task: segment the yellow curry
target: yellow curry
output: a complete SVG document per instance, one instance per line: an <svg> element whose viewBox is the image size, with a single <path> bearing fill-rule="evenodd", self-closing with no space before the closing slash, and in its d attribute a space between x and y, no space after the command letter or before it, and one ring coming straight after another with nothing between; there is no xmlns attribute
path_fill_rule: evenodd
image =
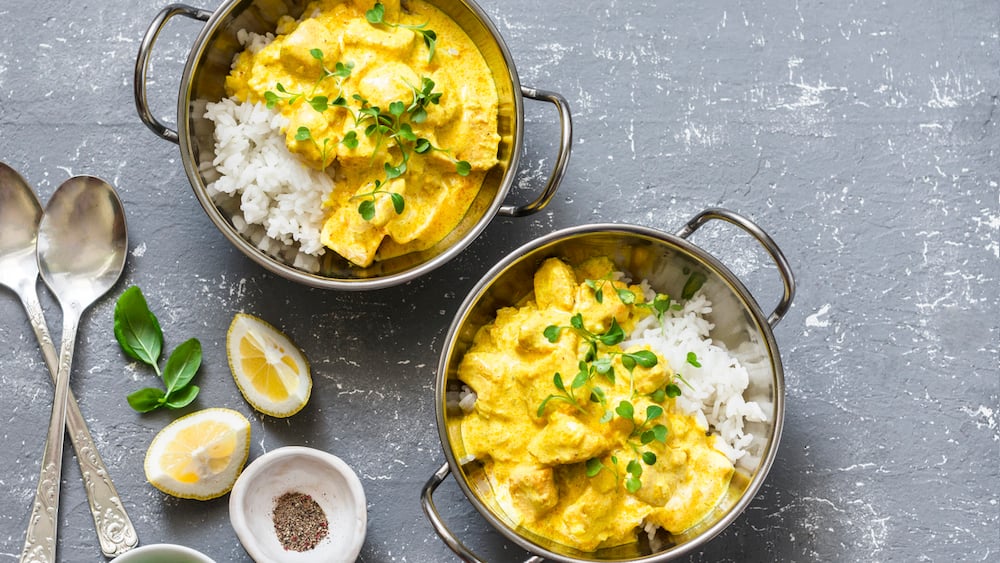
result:
<svg viewBox="0 0 1000 563"><path fill-rule="evenodd" d="M677 534L700 522L715 506L726 491L734 469L727 457L713 446L715 439L690 416L674 409L678 380L664 359L650 350L638 347L622 350L620 345L640 319L652 313L640 287L617 281L611 261L605 258L591 259L574 268L553 257L544 262L535 273L533 293L517 306L499 309L495 321L481 328L459 366L459 377L476 395L474 407L461 418L462 439L468 453L482 461L498 502L517 525L556 542L585 551L633 542L641 529L650 525Z"/></svg>
<svg viewBox="0 0 1000 563"><path fill-rule="evenodd" d="M476 45L452 19L423 0L319 0L308 5L301 19L282 18L273 41L255 53L250 48L239 55L226 82L227 94L240 101L265 102L290 120L285 132L287 148L311 166L331 172L336 185L325 203L329 211L322 230L322 244L359 266L433 246L458 225L477 194L487 171L498 162L498 97L492 75Z"/></svg>

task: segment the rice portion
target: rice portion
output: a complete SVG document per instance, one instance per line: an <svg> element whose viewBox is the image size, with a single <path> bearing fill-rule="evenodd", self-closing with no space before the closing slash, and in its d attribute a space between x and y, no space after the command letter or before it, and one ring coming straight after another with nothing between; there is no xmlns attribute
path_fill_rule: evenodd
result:
<svg viewBox="0 0 1000 563"><path fill-rule="evenodd" d="M239 199L239 215L232 213L234 225L265 252L279 252L276 243L297 247L301 254L317 257L325 252L320 236L325 217L323 203L335 185L328 174L308 167L288 150L283 131L289 122L279 112L269 109L262 103L241 103L227 97L219 102L206 104L205 117L215 124L215 157L212 164L220 177L207 186L208 193L221 207L234 198ZM296 266L309 268L319 261L299 257ZM263 226L263 237L254 235L253 225Z"/></svg>
<svg viewBox="0 0 1000 563"><path fill-rule="evenodd" d="M700 423L718 436L716 447L736 465L752 470L757 465L767 439L750 432L748 426L753 423L768 422L769 416L758 402L745 400L744 393L751 383L748 371L723 345L713 342L710 333L715 326L704 317L712 311L712 304L701 291L682 304L681 310L669 310L663 315L662 324L653 314L639 321L630 337L630 341L622 343L623 348L633 345L647 344L669 363L670 367L681 375L690 386L679 382L683 394L676 398L676 405L679 410L695 417ZM689 351L695 354L700 367L696 367L687 361ZM647 300L651 301L656 296L643 281Z"/></svg>

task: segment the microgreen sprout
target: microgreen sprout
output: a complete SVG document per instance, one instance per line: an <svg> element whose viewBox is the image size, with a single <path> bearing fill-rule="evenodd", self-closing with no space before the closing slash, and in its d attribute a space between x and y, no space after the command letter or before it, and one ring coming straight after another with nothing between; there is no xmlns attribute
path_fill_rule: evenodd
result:
<svg viewBox="0 0 1000 563"><path fill-rule="evenodd" d="M376 2L372 8L366 11L365 16L367 21L373 25L384 25L390 27L408 29L422 36L423 40L429 51L428 58L428 63L432 60L435 53L437 37L436 33L432 30L426 28L427 23L416 25L412 25L396 23L392 23L384 21L385 10L382 3Z"/></svg>
<svg viewBox="0 0 1000 563"><path fill-rule="evenodd" d="M580 412L584 412L583 408L576 397L574 391L587 383L587 376L585 372L578 373L571 384L569 390L565 386L561 374L557 371L553 377L553 384L560 393L550 395L543 400L539 406L536 413L538 417L544 416L547 405L553 400L565 402L572 405Z"/></svg>
<svg viewBox="0 0 1000 563"><path fill-rule="evenodd" d="M657 460L655 453L649 450L641 451L641 448L655 442L665 444L668 433L667 427L661 423L654 423L654 419L658 418L663 415L663 408L657 405L647 405L645 420L641 423L636 425L634 407L631 402L623 400L618 405L615 410L619 417L629 421L632 425L628 443L636 455L647 465L651 466L655 464ZM641 488L642 467L637 459L633 459L628 464L626 470L628 476L625 482L626 489L633 494ZM632 440L638 436L638 443Z"/></svg>
<svg viewBox="0 0 1000 563"><path fill-rule="evenodd" d="M343 80L350 76L354 66L352 62L337 62L332 70L326 66L322 50L314 48L309 51L310 55L319 62L321 71L320 75L313 84L308 94L301 92L291 92L280 82L275 85L276 92L268 90L264 94L266 106L272 110L279 102L283 101L289 105L293 105L300 98L304 98L309 105L316 111L322 113L332 106L346 106L346 102L342 95L338 94L332 102L327 96L314 96L317 89L322 82L328 78L334 77L338 78L338 89L341 88Z"/></svg>
<svg viewBox="0 0 1000 563"><path fill-rule="evenodd" d="M626 471L628 475L625 481L625 488L631 493L637 492L641 487L641 482L640 478L642 474L643 470L641 465L638 461L633 459L627 465Z"/></svg>
<svg viewBox="0 0 1000 563"><path fill-rule="evenodd" d="M686 362L691 365L695 367L702 367L695 353L689 351L686 356Z"/></svg>
<svg viewBox="0 0 1000 563"><path fill-rule="evenodd" d="M657 320L662 326L666 313L672 310L677 311L682 310L682 304L672 301L671 297L667 294L657 293L652 301L648 303L638 303L637 306L647 308L656 316Z"/></svg>
<svg viewBox="0 0 1000 563"><path fill-rule="evenodd" d="M321 159L322 167L325 168L328 164L327 160L330 147L329 148L330 138L324 138L321 144L313 137L309 128L301 125L297 130L294 138L298 141L302 142L309 141L313 144L321 155Z"/></svg>
<svg viewBox="0 0 1000 563"><path fill-rule="evenodd" d="M375 205L377 197L384 196L389 196L395 212L400 215L403 211L405 206L405 201L402 195L398 193L389 191L383 187L386 185L377 179L374 182L374 188L372 191L356 195L351 198L353 200L362 199L357 210L364 220L370 221L374 218L376 211Z"/></svg>
<svg viewBox="0 0 1000 563"><path fill-rule="evenodd" d="M583 360L590 362L596 360L599 343L609 347L617 345L624 340L626 334L613 316L609 327L604 333L598 334L592 333L584 327L582 314L576 313L570 320L570 326L563 326L551 325L546 327L543 332L546 339L553 343L557 342L563 330L573 330L583 337L588 344L588 351Z"/></svg>
<svg viewBox="0 0 1000 563"><path fill-rule="evenodd" d="M591 478L595 477L603 470L609 471L615 478L616 483L619 481L620 477L617 466L618 466L618 458L614 455L610 455L610 466L606 465L598 458L590 458L585 463L586 471L586 475Z"/></svg>
<svg viewBox="0 0 1000 563"><path fill-rule="evenodd" d="M585 280L585 284L594 291L595 300L599 303L603 303L604 295L604 286L610 282L620 301L624 304L634 304L636 300L635 294L630 289L617 287L611 281L610 274L602 278L596 280L592 279Z"/></svg>

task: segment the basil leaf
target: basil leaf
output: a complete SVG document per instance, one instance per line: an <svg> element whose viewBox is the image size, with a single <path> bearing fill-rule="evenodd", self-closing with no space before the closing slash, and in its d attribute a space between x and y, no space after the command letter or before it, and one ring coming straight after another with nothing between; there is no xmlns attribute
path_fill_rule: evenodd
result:
<svg viewBox="0 0 1000 563"><path fill-rule="evenodd" d="M130 406L138 412L143 413L149 412L161 406L165 397L165 393L161 390L157 388L144 388L127 395L127 400Z"/></svg>
<svg viewBox="0 0 1000 563"><path fill-rule="evenodd" d="M122 293L117 302L114 313L114 332L117 340L125 353L132 358L155 367L162 351L163 339L162 331L156 317L149 309L141 291L137 286L131 286Z"/></svg>
<svg viewBox="0 0 1000 563"><path fill-rule="evenodd" d="M174 391L187 386L193 378L201 363L202 353L200 342L196 338L191 338L178 346L169 357L165 365L162 376L167 389L167 394L172 395Z"/></svg>
<svg viewBox="0 0 1000 563"><path fill-rule="evenodd" d="M182 408L190 404L197 396L200 390L199 386L193 385L187 385L177 390L169 395L165 403L166 406L173 409L177 409Z"/></svg>

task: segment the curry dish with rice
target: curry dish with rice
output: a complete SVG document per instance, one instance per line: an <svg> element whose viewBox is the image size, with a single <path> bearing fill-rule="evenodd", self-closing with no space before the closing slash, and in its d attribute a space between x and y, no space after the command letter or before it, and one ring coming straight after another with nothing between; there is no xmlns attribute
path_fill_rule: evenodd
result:
<svg viewBox="0 0 1000 563"><path fill-rule="evenodd" d="M301 18L282 17L271 43L259 49L248 49L239 54L226 81L227 95L241 102L265 103L290 121L284 132L288 149L310 167L328 172L334 179L334 187L324 202L325 218L320 238L323 244L359 267L433 246L455 228L470 207L488 171L498 163L498 96L491 72L473 41L451 18L423 0L390 0L374 3L369 0L319 0L308 5Z"/></svg>
<svg viewBox="0 0 1000 563"><path fill-rule="evenodd" d="M695 417L676 408L676 399L688 384L678 370L648 346L630 344L628 336L640 320L674 307L666 295L651 297L646 287L627 283L608 258L593 258L573 267L558 258L548 258L534 273L533 292L515 306L499 309L494 320L480 329L458 367L458 377L469 388L462 400L461 434L466 453L480 461L498 503L515 524L543 537L586 552L636 541L639 532L660 529L676 535L703 521L725 495L735 471L733 463L716 445L717 438Z"/></svg>

